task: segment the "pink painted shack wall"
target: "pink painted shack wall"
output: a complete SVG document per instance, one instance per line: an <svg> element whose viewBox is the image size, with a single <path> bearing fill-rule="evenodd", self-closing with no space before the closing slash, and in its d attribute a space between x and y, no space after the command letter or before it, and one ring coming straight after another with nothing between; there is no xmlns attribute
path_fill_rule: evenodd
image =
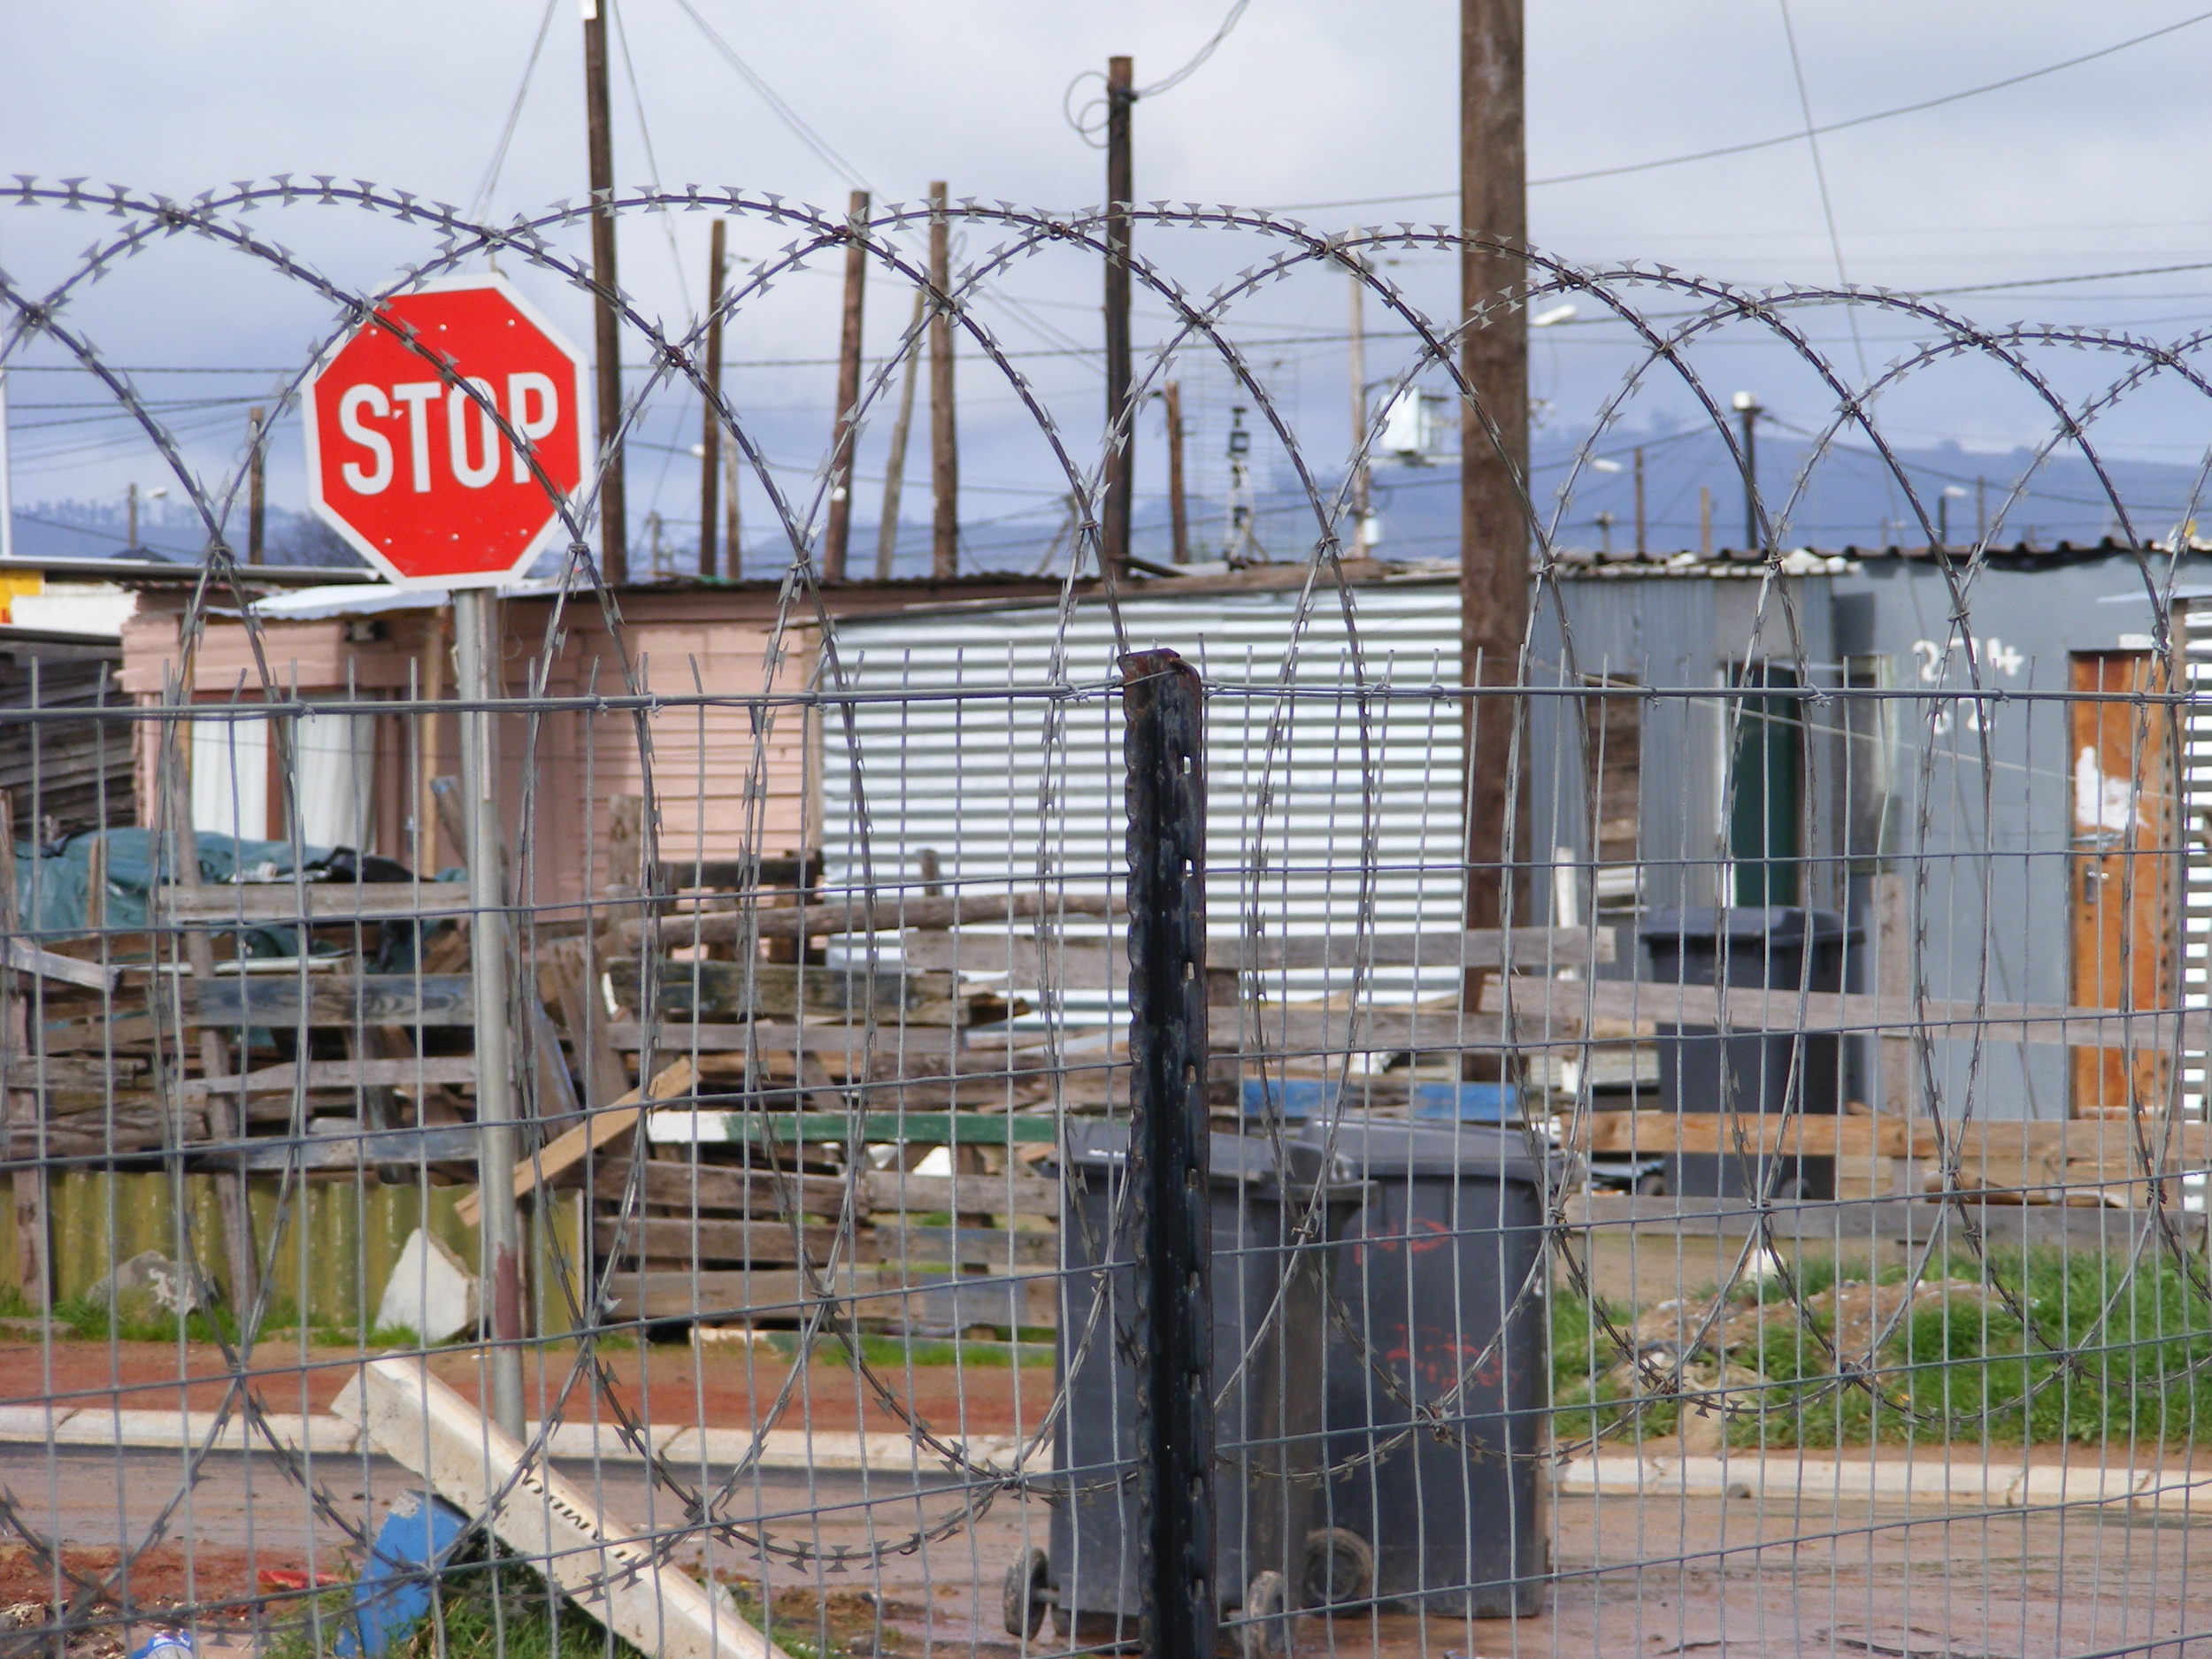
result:
<svg viewBox="0 0 2212 1659"><path fill-rule="evenodd" d="M639 688L664 696L710 698L706 705L661 707L646 716L653 795L660 809L660 857L668 860L799 854L815 843L806 711L711 700L756 696L766 689L775 599L773 589L724 588L625 592L622 626ZM561 710L503 721L499 744L522 902L555 906L603 892L610 879L610 833L619 797L644 795L648 769L635 717L627 710ZM395 611L365 618L263 622L257 662L245 625L233 618L211 619L193 664L195 702L260 701L265 683L284 696L408 700L450 695L449 624L443 611ZM426 849L415 837L427 779L458 772L458 733L452 716L396 713L376 723L374 849L421 868L457 862L457 851L442 834ZM571 603L541 686L550 698L624 695L624 667L597 603ZM177 667L180 601L151 595L125 629L123 686L143 702L157 702ZM527 695L542 655L550 603L526 599L503 607L503 675L507 695ZM800 628L787 634L774 690L803 693L813 672L814 633ZM152 729L142 747L142 809L152 801ZM272 787L265 834L282 836L281 789Z"/></svg>

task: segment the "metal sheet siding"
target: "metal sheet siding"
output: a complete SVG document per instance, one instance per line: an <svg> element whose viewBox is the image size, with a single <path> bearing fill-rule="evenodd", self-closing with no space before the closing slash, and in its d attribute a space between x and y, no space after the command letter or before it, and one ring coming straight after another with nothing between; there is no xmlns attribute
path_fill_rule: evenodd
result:
<svg viewBox="0 0 2212 1659"><path fill-rule="evenodd" d="M1454 927L1461 913L1462 794L1458 703L1441 697L1361 698L1360 685L1424 687L1457 680L1457 594L1443 583L1356 591L1357 667L1339 597L1319 594L1301 626L1294 594L1129 599L1121 607L1130 648L1171 647L1196 663L1208 683L1209 899L1217 932L1234 926L1271 935L1350 933L1369 902L1375 928ZM1123 827L1115 632L1105 607L1086 604L1069 621L1059 688L1051 688L1061 621L1053 606L850 619L836 626L837 672L825 664L821 684L859 694L848 712L825 714L822 792L827 881L921 889L923 849L934 849L942 879L980 890L1063 882L1068 893L1108 894L1120 887ZM1452 973L1401 972L1377 984L1429 994L1452 988ZM1363 843L1371 847L1372 892L1363 879Z"/></svg>

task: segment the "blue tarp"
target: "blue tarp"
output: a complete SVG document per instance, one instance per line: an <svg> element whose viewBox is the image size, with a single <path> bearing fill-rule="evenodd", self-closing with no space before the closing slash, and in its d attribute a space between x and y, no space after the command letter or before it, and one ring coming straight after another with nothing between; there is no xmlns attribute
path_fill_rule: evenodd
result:
<svg viewBox="0 0 2212 1659"><path fill-rule="evenodd" d="M152 887L171 878L168 839L142 828L119 828L77 833L44 848L19 841L15 851L18 910L24 931L35 934L81 933L88 926L92 847L106 842L106 926L126 931L148 926ZM298 874L313 882L406 879L410 872L392 861L363 857L349 849L308 846L296 849L288 841L250 840L204 832L196 836L200 880L214 886L238 881L281 881ZM380 972L405 972L416 960L416 930L413 926L388 926L373 966ZM295 931L286 926L243 929L242 949L250 956L293 956L298 949ZM442 872L441 879L458 878L462 872Z"/></svg>

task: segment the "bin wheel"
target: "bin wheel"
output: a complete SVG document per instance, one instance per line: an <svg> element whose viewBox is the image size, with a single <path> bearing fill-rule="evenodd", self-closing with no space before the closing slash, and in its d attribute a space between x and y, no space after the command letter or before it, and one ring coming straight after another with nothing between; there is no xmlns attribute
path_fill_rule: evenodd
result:
<svg viewBox="0 0 2212 1659"><path fill-rule="evenodd" d="M1314 1530L1307 1535L1303 1563L1302 1606L1310 1609L1348 1609L1369 1601L1374 1594L1376 1570L1375 1554L1366 1540L1347 1528L1331 1527Z"/></svg>
<svg viewBox="0 0 2212 1659"><path fill-rule="evenodd" d="M1635 1179L1632 1188L1632 1194L1641 1196L1660 1196L1667 1194L1668 1186L1664 1173L1656 1171L1647 1172Z"/></svg>
<svg viewBox="0 0 2212 1659"><path fill-rule="evenodd" d="M1002 1605L1005 1630L1010 1634L1025 1640L1034 1639L1041 1630L1053 1601L1048 1556L1044 1549L1033 1546L1025 1548L1010 1565L1004 1579Z"/></svg>
<svg viewBox="0 0 2212 1659"><path fill-rule="evenodd" d="M1282 1573L1264 1570L1252 1579L1246 1591L1238 1632L1239 1659L1285 1659L1290 1648L1291 1609L1287 1586Z"/></svg>

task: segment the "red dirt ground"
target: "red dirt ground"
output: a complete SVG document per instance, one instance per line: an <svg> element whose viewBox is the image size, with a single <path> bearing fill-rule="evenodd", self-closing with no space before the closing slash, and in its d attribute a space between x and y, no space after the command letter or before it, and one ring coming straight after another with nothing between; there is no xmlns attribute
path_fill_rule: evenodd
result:
<svg viewBox="0 0 2212 1659"><path fill-rule="evenodd" d="M0 1344L0 1405L21 1407L47 1402L77 1409L212 1410L220 1405L231 1379L220 1349L211 1345L58 1340L49 1347L26 1342ZM669 1344L602 1356L626 1406L656 1426L757 1427L755 1406L772 1403L793 1364L766 1347L721 1351ZM886 1384L935 1430L948 1433L1002 1434L1040 1425L1053 1393L1051 1372L1042 1368L933 1365L884 1371ZM258 1348L248 1373L267 1410L286 1414L326 1411L363 1355L346 1349L286 1345ZM893 1429L897 1422L846 1366L818 1360L807 1365L780 1426L837 1432ZM556 1400L573 1365L574 1348L558 1343L525 1361L534 1394L545 1404ZM434 1373L472 1399L480 1391L480 1357L466 1351L442 1354L431 1362ZM563 1416L570 1422L591 1418L590 1392L580 1384Z"/></svg>

